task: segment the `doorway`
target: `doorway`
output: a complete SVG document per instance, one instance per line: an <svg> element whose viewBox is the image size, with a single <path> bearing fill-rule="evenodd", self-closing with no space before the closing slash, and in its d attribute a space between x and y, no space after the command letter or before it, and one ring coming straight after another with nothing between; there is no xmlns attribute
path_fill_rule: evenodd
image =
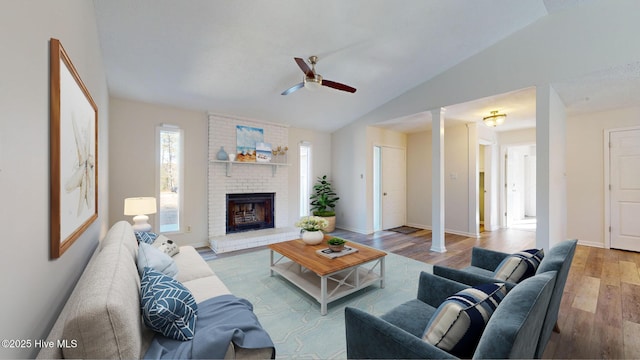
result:
<svg viewBox="0 0 640 360"><path fill-rule="evenodd" d="M406 150L402 148L383 146L374 146L373 153L374 165L373 163L374 175L373 187L374 201L373 200L374 207L373 211L374 217L374 231L389 229L405 225L406 219Z"/></svg>
<svg viewBox="0 0 640 360"><path fill-rule="evenodd" d="M517 229L535 231L537 223L536 216L536 144L508 146L506 148L504 165L505 171L505 188L504 186L506 204L505 221L505 227Z"/></svg>

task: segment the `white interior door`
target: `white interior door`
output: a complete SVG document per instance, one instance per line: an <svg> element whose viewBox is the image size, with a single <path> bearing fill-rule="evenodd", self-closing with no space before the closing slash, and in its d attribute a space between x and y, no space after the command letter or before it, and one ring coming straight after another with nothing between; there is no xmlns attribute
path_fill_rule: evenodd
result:
<svg viewBox="0 0 640 360"><path fill-rule="evenodd" d="M506 226L510 227L520 220L524 217L524 207L522 199L523 195L523 175L524 171L522 154L518 147L509 147L507 151L506 159L506 178L505 187L507 207L506 215Z"/></svg>
<svg viewBox="0 0 640 360"><path fill-rule="evenodd" d="M611 247L614 248L635 251L640 251L640 129L610 132L610 179L611 185L610 202L611 224Z"/></svg>
<svg viewBox="0 0 640 360"><path fill-rule="evenodd" d="M382 229L388 229L405 225L406 217L406 154L405 149L387 147L381 147L381 190L382 194L381 201Z"/></svg>

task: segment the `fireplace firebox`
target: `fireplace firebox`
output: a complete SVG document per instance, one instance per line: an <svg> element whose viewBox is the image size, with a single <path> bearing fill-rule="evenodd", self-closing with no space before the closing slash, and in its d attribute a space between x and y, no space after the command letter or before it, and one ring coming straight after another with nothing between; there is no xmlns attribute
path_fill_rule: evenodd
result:
<svg viewBox="0 0 640 360"><path fill-rule="evenodd" d="M275 227L275 212L274 207L275 193L236 193L236 194L226 194L226 233L228 234L252 230L266 229Z"/></svg>

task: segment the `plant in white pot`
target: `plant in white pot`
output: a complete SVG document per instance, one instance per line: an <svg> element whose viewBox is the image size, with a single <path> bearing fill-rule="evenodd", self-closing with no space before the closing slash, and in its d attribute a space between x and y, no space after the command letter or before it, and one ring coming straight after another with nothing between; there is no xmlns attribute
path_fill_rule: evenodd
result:
<svg viewBox="0 0 640 360"><path fill-rule="evenodd" d="M323 230L326 232L331 232L335 230L335 207L338 200L340 199L332 188L332 184L327 180L327 176L317 177L317 181L313 188L314 193L310 196L311 204L311 208L313 215L325 218L328 222L328 226Z"/></svg>
<svg viewBox="0 0 640 360"><path fill-rule="evenodd" d="M316 245L322 242L324 238L324 234L322 230L326 228L328 224L327 220L321 217L315 216L305 216L307 217L302 217L299 221L295 223L295 226L301 228L301 237L304 242L309 245Z"/></svg>

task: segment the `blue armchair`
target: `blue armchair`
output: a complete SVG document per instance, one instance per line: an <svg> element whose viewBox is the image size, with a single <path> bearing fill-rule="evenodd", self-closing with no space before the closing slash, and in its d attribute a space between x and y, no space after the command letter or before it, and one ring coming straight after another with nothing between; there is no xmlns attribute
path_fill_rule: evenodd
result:
<svg viewBox="0 0 640 360"><path fill-rule="evenodd" d="M536 272L538 274L550 271L557 271L557 276L552 295L535 355L535 358L541 358L553 331L560 332L557 323L561 299L577 244L577 240L573 239L560 242L549 250L542 260ZM455 269L434 265L434 274L459 282L473 286L478 284L496 281L493 277L494 271L504 258L511 254L474 247L472 251L471 266L463 269ZM517 284L507 283L507 288L512 288Z"/></svg>
<svg viewBox="0 0 640 360"><path fill-rule="evenodd" d="M470 286L423 272L421 272L417 298L404 303L379 317L370 314L356 308L349 307L345 308L345 321L347 348L347 355L349 359L380 358L430 358L434 359L455 358L455 356L422 340L423 332L440 304L449 296ZM507 293L489 320L477 346L473 354L473 358L533 358L555 281L556 272L548 272L527 279Z"/></svg>

